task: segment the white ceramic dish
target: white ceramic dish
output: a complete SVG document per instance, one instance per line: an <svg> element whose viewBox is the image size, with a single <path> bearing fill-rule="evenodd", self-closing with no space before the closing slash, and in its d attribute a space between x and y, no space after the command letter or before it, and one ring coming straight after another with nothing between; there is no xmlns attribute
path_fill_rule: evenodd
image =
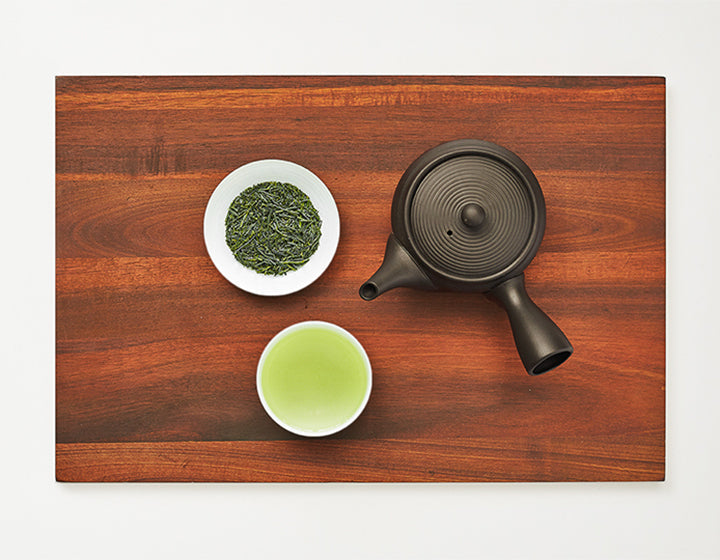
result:
<svg viewBox="0 0 720 560"><path fill-rule="evenodd" d="M247 292L263 296L281 296L301 290L319 278L329 265L335 254L340 236L340 224L338 210L332 195L324 183L314 173L299 165L288 161L269 159L249 163L233 171L222 180L209 199L204 216L204 236L206 248L213 263L222 275L235 286ZM265 181L289 182L304 192L311 200L322 220L321 236L318 248L307 263L298 269L281 276L264 275L246 267L237 261L225 242L225 219L231 203L243 190Z"/></svg>

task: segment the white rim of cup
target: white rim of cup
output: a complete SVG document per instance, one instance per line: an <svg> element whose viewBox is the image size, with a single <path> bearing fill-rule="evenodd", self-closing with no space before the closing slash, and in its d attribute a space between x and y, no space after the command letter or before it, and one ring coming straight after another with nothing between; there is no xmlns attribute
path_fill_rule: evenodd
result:
<svg viewBox="0 0 720 560"><path fill-rule="evenodd" d="M335 324L323 321L314 320L296 323L285 328L279 332L268 342L263 351L257 366L256 379L257 390L262 406L275 423L288 431L297 435L308 437L322 437L334 434L346 428L354 422L364 410L370 397L372 386L372 369L370 361L363 346L351 333ZM321 431L308 431L288 424L276 416L266 401L261 383L262 371L267 356L278 341L288 334L309 327L322 327L340 334L352 343L362 356L366 369L368 383L363 400L351 417L341 424Z"/></svg>

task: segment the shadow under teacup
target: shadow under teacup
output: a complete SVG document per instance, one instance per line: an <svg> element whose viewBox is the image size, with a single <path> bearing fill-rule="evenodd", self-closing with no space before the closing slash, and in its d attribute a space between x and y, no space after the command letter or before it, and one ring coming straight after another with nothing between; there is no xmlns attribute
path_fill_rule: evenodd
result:
<svg viewBox="0 0 720 560"><path fill-rule="evenodd" d="M363 347L349 332L334 324L321 321L307 321L292 325L279 332L265 347L257 366L257 388L261 403L268 414L278 425L297 435L312 437L327 436L338 432L354 422L366 406L371 392L372 380L371 364Z"/></svg>

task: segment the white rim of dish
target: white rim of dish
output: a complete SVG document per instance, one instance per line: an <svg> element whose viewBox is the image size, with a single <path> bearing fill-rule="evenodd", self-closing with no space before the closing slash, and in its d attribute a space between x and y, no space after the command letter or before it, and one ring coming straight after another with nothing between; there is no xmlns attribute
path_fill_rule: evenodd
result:
<svg viewBox="0 0 720 560"><path fill-rule="evenodd" d="M308 437L323 437L339 432L352 424L364 410L369 400L372 388L372 369L370 361L363 346L351 333L335 324L323 321L304 321L289 326L277 333L268 343L262 353L256 370L256 382L257 390L262 406L275 423L288 431L297 435ZM341 424L321 431L312 431L304 430L288 424L276 416L266 401L261 382L263 366L267 356L278 341L289 333L309 327L320 327L336 332L351 342L360 353L366 368L366 373L368 382L365 394L361 403L351 417Z"/></svg>
<svg viewBox="0 0 720 560"><path fill-rule="evenodd" d="M296 163L278 159L264 159L248 163L234 170L224 177L214 190L208 201L204 215L203 232L206 249L215 267L227 281L243 291L261 296L280 296L294 293L309 286L323 274L334 258L339 241L340 231L339 213L334 198L326 185L315 173ZM279 169L285 172L298 175L317 189L317 193L307 193L302 184L296 186L309 196L323 219L319 249L304 266L283 276L275 276L263 275L242 265L237 261L225 242L225 233L224 221L230 203L225 204L220 200L232 196L230 202L242 191L262 181L280 180L271 172L263 179L249 181L243 188L237 189L234 183L245 174L260 173L263 167ZM217 214L213 215L213 211L218 212L222 215L222 224L217 223ZM218 239L222 225L222 243ZM212 238L216 240L216 244L211 243Z"/></svg>

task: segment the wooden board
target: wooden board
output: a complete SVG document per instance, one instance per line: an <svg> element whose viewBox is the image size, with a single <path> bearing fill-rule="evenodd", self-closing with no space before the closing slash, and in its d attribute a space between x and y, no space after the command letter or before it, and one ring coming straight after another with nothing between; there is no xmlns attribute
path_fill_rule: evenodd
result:
<svg viewBox="0 0 720 560"><path fill-rule="evenodd" d="M665 82L660 77L58 77L56 89L56 477L64 481L504 481L659 480L664 479L665 373ZM411 162L428 148L459 137L493 141L515 151L535 172L547 200L547 229L540 250L526 272L528 292L568 335L576 352L565 365L540 377L528 377L518 359L505 311L482 295L396 289L369 303L359 299L358 288L379 266L390 227L390 203L399 178ZM327 184L337 201L342 225L338 253L326 273L310 287L286 298L264 298L246 294L226 282L213 266L203 245L202 220L208 197L226 174L247 162L267 158L287 159L311 169ZM311 318L337 323L352 332L364 345L374 366L374 390L365 412L351 427L327 439L304 439L283 431L265 414L255 391L255 366L265 343L284 326Z"/></svg>

